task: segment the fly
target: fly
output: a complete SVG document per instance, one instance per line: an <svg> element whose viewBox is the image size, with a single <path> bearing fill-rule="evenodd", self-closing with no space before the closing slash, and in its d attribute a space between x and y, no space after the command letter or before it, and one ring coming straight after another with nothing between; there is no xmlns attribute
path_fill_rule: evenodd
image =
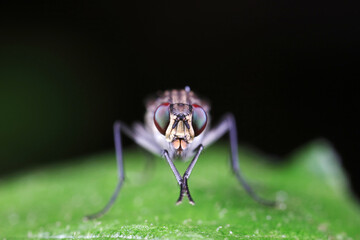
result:
<svg viewBox="0 0 360 240"><path fill-rule="evenodd" d="M240 170L238 156L238 147L236 123L234 116L231 114L226 114L222 119L218 125L210 130L210 105L206 100L199 98L187 85L186 89L165 91L159 94L158 97L148 100L146 104L147 110L145 116L145 124L135 123L131 128L121 122L116 121L113 126L116 157L119 179L115 190L111 198L104 208L97 213L87 216L86 219L92 219L100 217L106 213L114 203L120 191L124 181L124 175L123 160L121 138L121 133L125 134L140 146L153 154L162 156L168 163L180 187L180 194L176 203L180 204L186 195L190 204L195 204L188 187L188 180L195 165L203 149L216 141L228 132L230 140L231 160L231 167L237 179L251 197L256 201L262 204L270 206L274 206L276 202L266 200L259 197L253 190L243 177ZM186 160L192 158L191 162L183 175L180 174L173 162L176 159Z"/></svg>

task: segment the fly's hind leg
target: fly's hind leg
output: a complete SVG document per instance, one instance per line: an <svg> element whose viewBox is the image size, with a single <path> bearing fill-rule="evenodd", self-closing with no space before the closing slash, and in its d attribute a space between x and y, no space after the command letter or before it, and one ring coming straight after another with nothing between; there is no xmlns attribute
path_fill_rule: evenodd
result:
<svg viewBox="0 0 360 240"><path fill-rule="evenodd" d="M231 114L227 114L220 123L205 136L203 142L205 146L209 145L213 143L223 136L225 133L229 132L231 156L231 165L234 173L238 181L244 188L249 195L256 201L264 205L271 206L275 206L276 202L261 198L262 197L258 196L242 175L239 163L238 156L238 144L237 135L236 122L234 116Z"/></svg>
<svg viewBox="0 0 360 240"><path fill-rule="evenodd" d="M89 220L98 218L104 215L109 210L116 200L119 193L122 187L124 180L124 169L122 149L121 136L121 132L123 133L133 140L139 145L145 149L153 153L158 154L160 153L159 146L155 145L151 138L143 128L140 124L134 126L134 130L131 129L124 124L118 121L116 121L113 126L114 140L116 155L117 166L118 172L118 182L116 187L110 199L103 209L98 212L94 214L89 215L84 218L84 220Z"/></svg>

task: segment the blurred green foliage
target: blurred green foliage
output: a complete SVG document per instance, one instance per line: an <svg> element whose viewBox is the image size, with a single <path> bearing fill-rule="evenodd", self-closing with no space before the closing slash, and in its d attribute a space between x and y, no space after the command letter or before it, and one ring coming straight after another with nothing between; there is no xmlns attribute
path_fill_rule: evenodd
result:
<svg viewBox="0 0 360 240"><path fill-rule="evenodd" d="M339 164L336 152L324 141L316 141L296 151L285 165L271 165L266 161L267 157L255 151L241 147L240 155L242 170L249 181L259 194L270 199L276 198L279 202L278 208L271 208L260 205L252 200L244 191L229 170L227 147L219 145L206 149L195 167L189 182L189 188L197 205L191 206L185 200L180 206L174 206L179 193L179 189L167 163L160 159L151 167L147 166L144 156L136 149L125 151L126 182L117 201L109 213L100 219L86 222L82 220L84 216L100 209L108 200L116 184L117 172L113 153L86 157L74 163L59 164L29 172L25 172L4 180L0 184L0 238L5 239L20 239L24 238L41 239L57 238L78 239L88 238L97 239L117 238L138 239L146 238L187 239L321 239L360 239L360 214L359 207L350 196L346 178ZM188 163L180 163L176 164L183 172Z"/></svg>
<svg viewBox="0 0 360 240"><path fill-rule="evenodd" d="M36 36L33 41L29 41L25 44L15 43L1 44L0 49L0 108L1 112L0 125L0 174L9 169L20 169L34 163L55 161L64 156L71 156L100 149L111 144L112 126L115 117L106 114L107 104L104 99L96 97L103 94L101 88L96 85L96 81L88 76L95 75L96 69L87 67L89 61L83 53L89 50L87 46L80 47L81 41L69 40L72 36L67 36L63 33L50 34L46 37Z"/></svg>

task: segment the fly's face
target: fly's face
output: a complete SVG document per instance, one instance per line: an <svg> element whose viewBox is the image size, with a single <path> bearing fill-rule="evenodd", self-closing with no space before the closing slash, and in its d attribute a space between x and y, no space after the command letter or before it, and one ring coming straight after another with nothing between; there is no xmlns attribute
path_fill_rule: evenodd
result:
<svg viewBox="0 0 360 240"><path fill-rule="evenodd" d="M167 129L165 133L165 137L167 141L172 143L173 147L177 150L185 150L188 144L192 142L194 138L194 130L192 126L192 106L183 104L171 104L170 107L170 121Z"/></svg>
<svg viewBox="0 0 360 240"><path fill-rule="evenodd" d="M204 109L200 106L196 104L189 104L177 103L171 104L167 102L159 105L155 111L154 116L154 123L158 131L165 136L166 141L172 143L172 145L179 155L183 150L187 149L188 145L192 143L195 137L201 134L204 130L207 124L207 115Z"/></svg>

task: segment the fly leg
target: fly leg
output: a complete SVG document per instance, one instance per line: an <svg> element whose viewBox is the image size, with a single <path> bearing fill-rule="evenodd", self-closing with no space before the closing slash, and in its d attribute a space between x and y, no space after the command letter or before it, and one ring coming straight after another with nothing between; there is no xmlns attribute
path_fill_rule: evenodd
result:
<svg viewBox="0 0 360 240"><path fill-rule="evenodd" d="M168 163L175 176L176 179L179 185L182 185L182 178L180 174L174 164L170 157L168 152L167 150L163 150L162 156L164 156Z"/></svg>
<svg viewBox="0 0 360 240"><path fill-rule="evenodd" d="M264 205L271 206L275 206L277 202L267 200L262 198L258 196L247 182L243 176L239 165L238 154L238 144L237 135L236 122L234 116L231 114L227 114L220 123L205 136L203 142L205 146L209 145L216 141L220 138L227 132L229 132L231 156L231 165L234 173L236 177L239 182L244 188L249 195L256 201Z"/></svg>
<svg viewBox="0 0 360 240"><path fill-rule="evenodd" d="M178 204L177 205L181 203L183 199L183 196L186 194L189 200L189 203L193 205L195 204L195 203L192 198L188 187L188 183L187 183L191 173L204 147L202 146L204 145L199 145L197 152L190 164L186 170L182 178L182 183L180 186L180 195L176 204Z"/></svg>
<svg viewBox="0 0 360 240"><path fill-rule="evenodd" d="M118 172L118 182L116 187L110 199L103 209L98 212L94 214L89 215L84 218L84 220L89 220L98 218L102 216L109 210L116 200L119 193L122 187L124 180L124 170L122 149L121 136L121 132L128 136L133 140L139 145L151 152L155 153L159 153L160 151L158 146L154 144L154 141L151 141L151 137L142 132L142 128L138 125L134 126L134 132L128 127L124 124L118 121L116 121L113 126L114 140L116 155L117 166Z"/></svg>
<svg viewBox="0 0 360 240"><path fill-rule="evenodd" d="M170 167L173 172L176 179L180 187L180 196L177 202L178 203L182 201L183 196L185 193L187 189L187 188L184 186L188 184L184 182L183 179L178 171L176 167L171 159L167 150L163 150L163 155L167 161Z"/></svg>
<svg viewBox="0 0 360 240"><path fill-rule="evenodd" d="M195 205L195 203L192 198L188 187L187 180L188 180L187 178L183 178L182 183L180 186L180 194L178 199L176 203L176 205L180 205L178 204L182 203L183 198L185 194L186 194L189 200L189 202L191 205Z"/></svg>
<svg viewBox="0 0 360 240"><path fill-rule="evenodd" d="M171 168L180 187L180 195L178 199L176 204L180 204L182 201L185 194L186 194L189 200L190 204L194 205L195 204L192 198L188 187L188 183L187 182L192 170L195 165L200 154L203 149L203 145L200 145L196 154L182 177L176 168L174 164L170 158L168 153L165 149L163 152L163 155L167 161Z"/></svg>

